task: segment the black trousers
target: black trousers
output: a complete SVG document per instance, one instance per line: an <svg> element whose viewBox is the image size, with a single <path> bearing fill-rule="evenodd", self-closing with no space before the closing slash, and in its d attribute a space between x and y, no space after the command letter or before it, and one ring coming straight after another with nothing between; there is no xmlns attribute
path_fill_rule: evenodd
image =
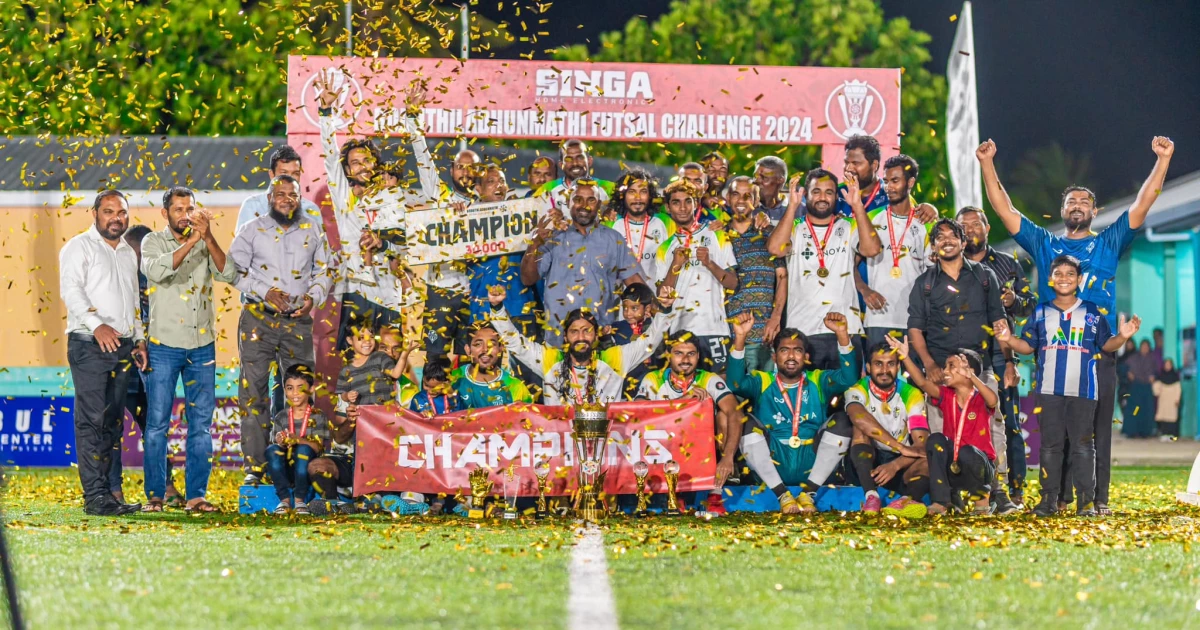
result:
<svg viewBox="0 0 1200 630"><path fill-rule="evenodd" d="M1094 502L1096 487L1096 454L1093 423L1097 401L1083 398L1038 394L1038 404L1041 410L1038 415L1041 443L1039 453L1040 465L1043 470L1042 501L1056 502L1064 488L1071 487L1062 479L1073 478L1073 487L1078 494L1079 506ZM1071 467L1065 465L1065 451L1070 451Z"/></svg>
<svg viewBox="0 0 1200 630"><path fill-rule="evenodd" d="M1096 364L1098 396L1093 422L1095 445L1095 475L1096 481L1095 504L1108 506L1109 501L1109 489L1111 478L1113 422L1117 398L1117 381L1115 355L1102 352ZM1074 464L1069 450L1062 469L1060 485L1061 491L1060 500L1070 504L1073 500L1070 470Z"/></svg>
<svg viewBox="0 0 1200 630"><path fill-rule="evenodd" d="M122 339L116 352L103 352L93 337L71 333L68 342L68 360L75 392L75 407L74 416L77 462L85 503L110 495L109 475L114 457L119 457L118 447L123 424L129 379L137 368L130 356L135 343L130 339Z"/></svg>
<svg viewBox="0 0 1200 630"><path fill-rule="evenodd" d="M930 435L926 443L926 449L930 472L930 493L931 501L946 506L950 505L952 493L965 490L977 497L990 497L992 483L995 475L994 465L979 448L969 445L960 446L958 461L960 472L954 473L950 468L953 458L953 443L949 437L940 433Z"/></svg>
<svg viewBox="0 0 1200 630"><path fill-rule="evenodd" d="M470 317L468 295L464 292L451 291L440 287L428 286L423 316L427 342L426 349L428 358L450 354L466 354L466 335Z"/></svg>
<svg viewBox="0 0 1200 630"><path fill-rule="evenodd" d="M830 370L840 368L840 355L838 349L837 339L834 333L819 334L807 336L810 347L808 353L809 368L813 369ZM851 334L851 344L858 359L858 364L860 372L863 364L862 360L864 339L861 335Z"/></svg>

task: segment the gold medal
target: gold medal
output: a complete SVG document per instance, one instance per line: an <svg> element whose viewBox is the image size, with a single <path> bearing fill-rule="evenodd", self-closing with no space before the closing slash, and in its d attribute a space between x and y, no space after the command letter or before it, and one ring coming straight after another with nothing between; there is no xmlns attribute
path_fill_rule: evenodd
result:
<svg viewBox="0 0 1200 630"><path fill-rule="evenodd" d="M950 472L954 474L958 474L962 471L957 461L955 461L950 463Z"/></svg>
<svg viewBox="0 0 1200 630"><path fill-rule="evenodd" d="M829 276L829 270L824 267L820 267L817 271L817 275L821 278L825 278Z"/></svg>
<svg viewBox="0 0 1200 630"><path fill-rule="evenodd" d="M799 448L802 444L802 440L797 436L793 436L789 439L788 443L791 448L795 449Z"/></svg>
<svg viewBox="0 0 1200 630"><path fill-rule="evenodd" d="M894 279L898 279L902 277L902 271L900 267L894 266L891 270L891 277Z"/></svg>

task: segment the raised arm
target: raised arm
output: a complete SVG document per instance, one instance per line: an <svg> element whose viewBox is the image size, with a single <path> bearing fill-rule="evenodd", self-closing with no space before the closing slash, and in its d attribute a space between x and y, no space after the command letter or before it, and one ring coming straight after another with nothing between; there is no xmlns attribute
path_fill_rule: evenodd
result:
<svg viewBox="0 0 1200 630"><path fill-rule="evenodd" d="M333 115L333 109L338 97L337 92L329 85L330 77L326 74L318 83L319 114L318 123L323 154L323 164L325 169L331 202L336 215L347 211L351 192L349 182L342 168L340 150L337 143L336 134L337 122Z"/></svg>
<svg viewBox="0 0 1200 630"><path fill-rule="evenodd" d="M821 386L826 396L831 398L842 393L859 379L860 371L857 354L854 349L848 330L848 322L844 314L831 312L824 317L824 326L834 333L839 347L839 363L836 369L822 371Z"/></svg>
<svg viewBox="0 0 1200 630"><path fill-rule="evenodd" d="M1161 193L1165 178L1174 149L1174 144L1169 138L1158 136L1152 140L1152 149L1157 157L1156 162L1150 174L1144 183L1129 210L1129 223L1131 229L1137 229L1142 226L1151 207Z"/></svg>
<svg viewBox="0 0 1200 630"><path fill-rule="evenodd" d="M419 183L422 194L429 203L436 203L440 200L441 190L441 181L434 161L419 121L418 116L426 100L426 93L419 83L414 83L406 93L406 115L403 120L406 132L409 136L417 166Z"/></svg>
<svg viewBox="0 0 1200 630"><path fill-rule="evenodd" d="M890 335L886 335L885 340L899 355L912 383L920 389L930 398L940 398L941 392L939 387L924 375L909 355L909 339L907 335L901 342Z"/></svg>
<svg viewBox="0 0 1200 630"><path fill-rule="evenodd" d="M801 184L802 180L800 176L796 175L791 179L789 186L791 193L789 194L787 208L768 238L767 248L771 255L781 257L789 255L792 247L792 238L795 225L796 213L805 195L805 190Z"/></svg>
<svg viewBox="0 0 1200 630"><path fill-rule="evenodd" d="M1140 330L1141 321L1139 316L1134 315L1127 321L1124 314L1120 314L1118 320L1118 334L1110 338L1102 347L1103 351L1107 353L1112 353L1118 350L1131 338Z"/></svg>
<svg viewBox="0 0 1200 630"><path fill-rule="evenodd" d="M489 301L492 311L489 321L498 333L507 350L518 360L540 375L544 373L545 346L522 335L510 320L503 304L507 294L506 290L502 287L489 289Z"/></svg>
<svg viewBox="0 0 1200 630"><path fill-rule="evenodd" d="M1009 196L999 180L994 161L997 150L995 143L989 139L981 144L976 151L976 155L981 167L982 175L988 199L996 213L1010 234L1016 235L1020 230L1022 215L1013 205Z"/></svg>
<svg viewBox="0 0 1200 630"><path fill-rule="evenodd" d="M521 261L520 268L520 279L525 286L535 286L540 278L540 265L542 258L546 253L542 249L550 237L552 217L548 215L540 217L537 227Z"/></svg>

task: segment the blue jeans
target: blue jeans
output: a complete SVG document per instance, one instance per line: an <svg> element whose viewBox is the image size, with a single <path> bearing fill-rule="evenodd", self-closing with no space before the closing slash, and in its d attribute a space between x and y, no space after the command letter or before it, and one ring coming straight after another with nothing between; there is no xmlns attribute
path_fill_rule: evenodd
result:
<svg viewBox="0 0 1200 630"><path fill-rule="evenodd" d="M272 444L266 449L267 469L275 488L277 496L282 502L290 499L293 488L298 489L297 498L306 500L312 489L312 485L309 481L308 470L309 462L315 458L315 451L308 445L297 445L291 448L289 458L289 451L280 445Z"/></svg>
<svg viewBox="0 0 1200 630"><path fill-rule="evenodd" d="M212 466L212 443L210 430L215 409L215 343L189 350L151 343L148 348L150 370L146 375L148 403L147 424L144 439L145 452L144 461L146 496L150 499L163 499L165 494L167 471L167 437L177 384L182 375L186 402L184 415L187 425L185 483L187 500L205 497Z"/></svg>

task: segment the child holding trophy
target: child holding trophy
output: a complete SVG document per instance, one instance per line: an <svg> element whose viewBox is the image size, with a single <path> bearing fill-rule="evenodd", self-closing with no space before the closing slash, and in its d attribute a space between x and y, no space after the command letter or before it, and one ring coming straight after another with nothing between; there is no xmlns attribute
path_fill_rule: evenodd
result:
<svg viewBox="0 0 1200 630"><path fill-rule="evenodd" d="M312 391L315 380L312 367L304 364L297 364L288 368L284 375L284 392L287 408L279 412L273 419L271 433L274 443L266 449L267 467L280 502L273 512L278 515L285 514L294 507L296 514L308 514L307 497L312 487L308 470L309 463L323 453L330 436L327 419L313 405Z"/></svg>

